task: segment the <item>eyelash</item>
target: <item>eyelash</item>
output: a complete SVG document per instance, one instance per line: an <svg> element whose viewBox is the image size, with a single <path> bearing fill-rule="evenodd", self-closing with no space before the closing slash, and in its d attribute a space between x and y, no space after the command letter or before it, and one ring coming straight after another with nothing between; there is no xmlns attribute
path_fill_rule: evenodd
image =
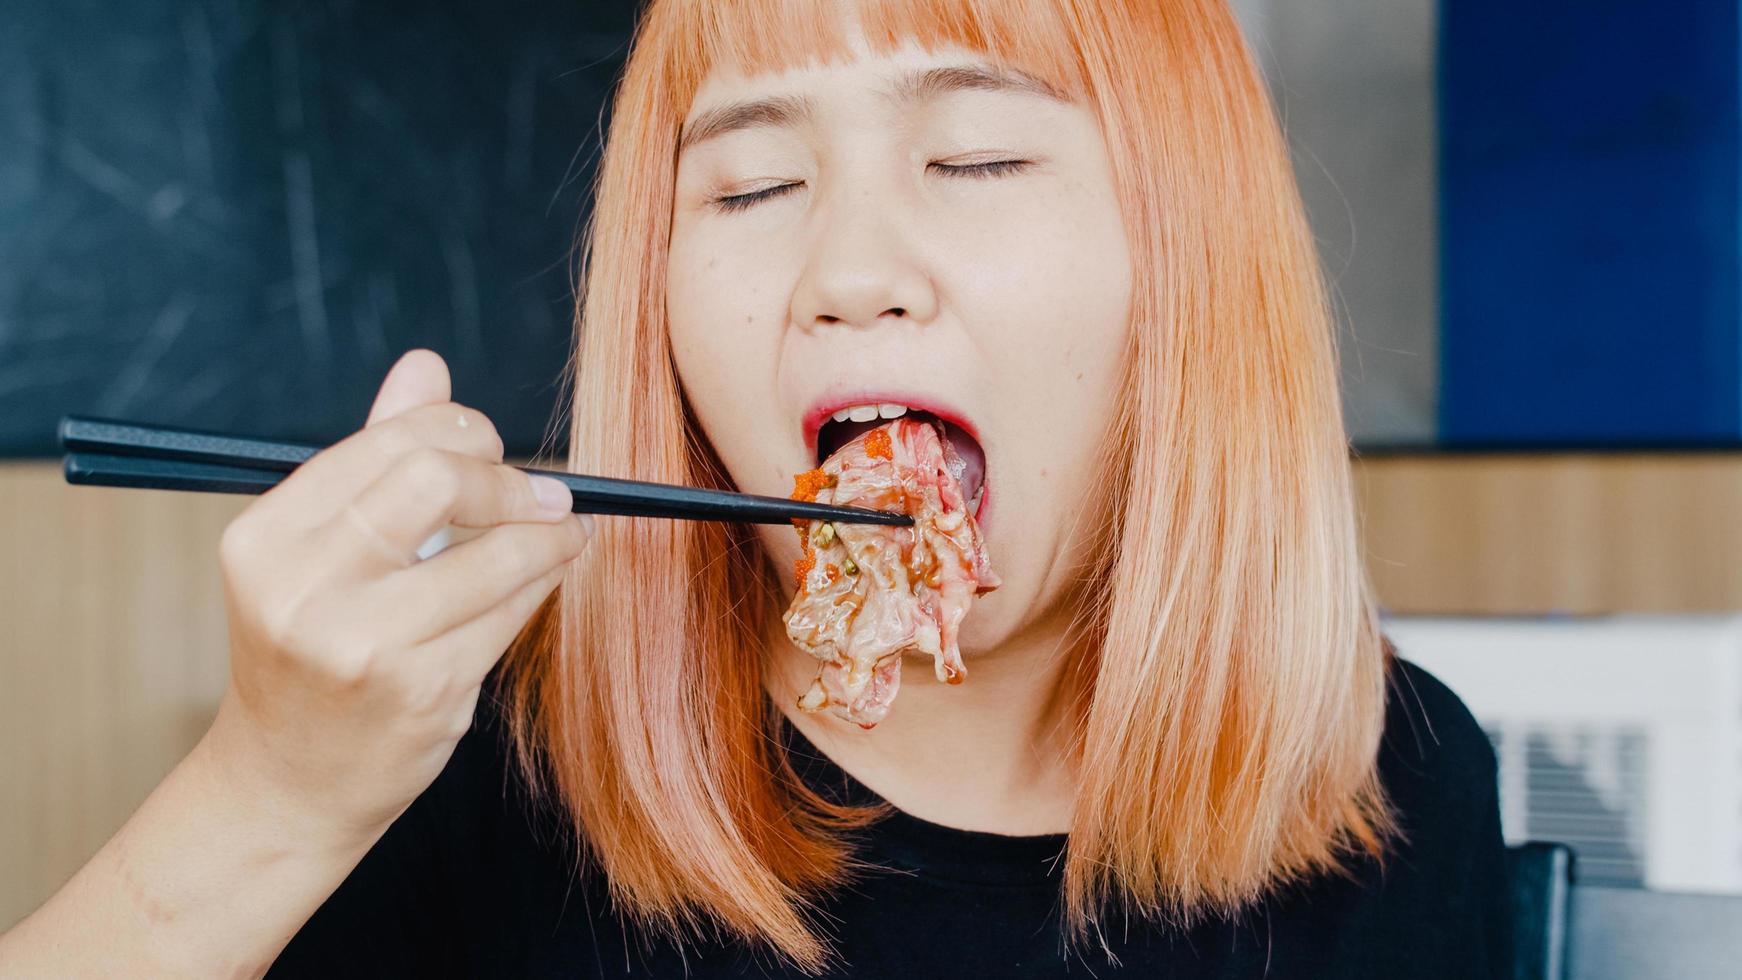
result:
<svg viewBox="0 0 1742 980"><path fill-rule="evenodd" d="M964 165L929 164L947 172L979 179L993 177L1018 172L1032 165L1032 160L999 160L984 163ZM744 194L712 198L711 204L720 211L730 213L744 210L764 200L778 196L800 185L796 183L788 183Z"/></svg>

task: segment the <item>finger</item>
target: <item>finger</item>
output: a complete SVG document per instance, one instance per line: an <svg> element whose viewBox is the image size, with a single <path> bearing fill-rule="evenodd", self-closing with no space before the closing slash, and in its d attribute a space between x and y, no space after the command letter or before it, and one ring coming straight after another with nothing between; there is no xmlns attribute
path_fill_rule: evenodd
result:
<svg viewBox="0 0 1742 980"><path fill-rule="evenodd" d="M424 446L402 456L360 494L345 505L329 525L337 530L334 546L366 567L403 568L415 562L417 548L437 531L450 523L465 527L484 527L514 522L555 523L570 515L573 497L564 485L549 477L536 477L517 468L468 455Z"/></svg>
<svg viewBox="0 0 1742 980"><path fill-rule="evenodd" d="M408 351L390 368L379 389L365 423L365 428L416 407L451 401L451 377L445 361L433 351L419 348Z"/></svg>
<svg viewBox="0 0 1742 980"><path fill-rule="evenodd" d="M582 552L590 536L590 520L583 515L575 515L554 525L519 523L503 524L415 565L389 574L376 585L380 607L403 611L402 621L415 626L415 634L405 638L408 643L429 641L484 614L555 569L561 569Z"/></svg>
<svg viewBox="0 0 1742 980"><path fill-rule="evenodd" d="M481 678L493 667L541 605L564 580L569 567L566 563L523 585L497 604L469 621L415 648L410 655L428 658L452 665L452 669L468 679Z"/></svg>
<svg viewBox="0 0 1742 980"><path fill-rule="evenodd" d="M253 507L267 516L267 523L302 533L327 520L340 504L374 479L387 459L380 459L375 466L352 470L358 462L352 437L318 454L298 467L297 471L261 496ZM364 430L375 430L388 420L399 418L420 407L451 402L451 380L445 361L433 351L420 347L403 353L384 376L364 425ZM384 451L405 441L390 432L365 445L384 457L392 456ZM334 448L350 443L346 450L335 453ZM350 480L338 479L348 472L353 476ZM488 445L488 439L480 434L481 445ZM459 428L470 427L467 422L460 421ZM319 506L324 497L328 505Z"/></svg>
<svg viewBox="0 0 1742 980"><path fill-rule="evenodd" d="M435 448L500 463L505 447L491 420L477 410L451 402L416 407L368 426L309 458L268 494L273 500L261 506L278 511L278 519L287 524L308 529L330 521L346 503L359 495L400 459L421 448Z"/></svg>

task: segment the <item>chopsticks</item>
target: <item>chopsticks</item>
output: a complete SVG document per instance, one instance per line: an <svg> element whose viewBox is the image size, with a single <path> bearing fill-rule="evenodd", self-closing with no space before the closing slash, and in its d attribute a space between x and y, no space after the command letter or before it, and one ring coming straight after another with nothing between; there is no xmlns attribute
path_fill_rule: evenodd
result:
<svg viewBox="0 0 1742 980"><path fill-rule="evenodd" d="M60 444L67 451L62 470L69 484L260 495L273 487L299 465L326 447L316 445L86 416L64 416L59 427ZM518 466L523 472L553 477L571 488L575 513L722 521L759 524L782 524L797 519L897 526L912 525L912 518L906 514L667 484L600 477Z"/></svg>

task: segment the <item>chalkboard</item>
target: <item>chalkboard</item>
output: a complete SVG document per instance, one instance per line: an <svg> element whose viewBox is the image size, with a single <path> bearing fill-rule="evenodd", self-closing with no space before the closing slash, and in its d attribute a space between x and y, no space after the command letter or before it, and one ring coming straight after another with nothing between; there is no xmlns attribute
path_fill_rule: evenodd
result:
<svg viewBox="0 0 1742 980"><path fill-rule="evenodd" d="M631 2L262 2L258 0L29 0L8 6L0 49L0 456L54 456L58 417L77 412L328 443L358 428L382 374L405 349L425 345L443 354L453 370L455 397L493 417L515 456L537 451L548 432L571 335L574 262L613 87L625 57L636 5Z"/></svg>

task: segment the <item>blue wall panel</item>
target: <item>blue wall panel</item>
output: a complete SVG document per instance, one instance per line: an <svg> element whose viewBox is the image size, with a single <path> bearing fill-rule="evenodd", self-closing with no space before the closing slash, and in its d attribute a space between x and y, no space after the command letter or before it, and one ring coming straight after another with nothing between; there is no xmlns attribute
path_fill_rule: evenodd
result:
<svg viewBox="0 0 1742 980"><path fill-rule="evenodd" d="M1742 219L1738 209L1739 141L1738 7L1732 2L1572 2L1568 0L1445 0L1441 12L1440 63L1442 289L1440 431L1441 442L1558 445L1732 443L1742 440L1742 309L1738 297Z"/></svg>

